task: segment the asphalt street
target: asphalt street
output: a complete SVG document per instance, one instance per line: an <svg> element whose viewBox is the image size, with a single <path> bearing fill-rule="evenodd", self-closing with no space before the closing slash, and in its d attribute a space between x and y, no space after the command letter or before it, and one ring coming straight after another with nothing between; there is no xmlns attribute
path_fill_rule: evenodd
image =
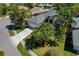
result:
<svg viewBox="0 0 79 59"><path fill-rule="evenodd" d="M0 19L0 50L3 50L6 56L20 56L20 54L16 47L13 45L12 44L10 40L11 40L9 36L8 30L7 30L6 26L10 24L11 24L9 18L3 18L5 19Z"/></svg>

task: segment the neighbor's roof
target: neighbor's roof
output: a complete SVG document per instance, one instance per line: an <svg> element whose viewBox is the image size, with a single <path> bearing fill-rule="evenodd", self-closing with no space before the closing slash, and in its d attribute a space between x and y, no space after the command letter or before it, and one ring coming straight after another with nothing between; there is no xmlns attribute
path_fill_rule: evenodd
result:
<svg viewBox="0 0 79 59"><path fill-rule="evenodd" d="M79 29L75 30L73 30L73 36L72 34L73 38L73 45L75 46L79 46Z"/></svg>
<svg viewBox="0 0 79 59"><path fill-rule="evenodd" d="M50 3L39 3L38 6L52 6L52 4Z"/></svg>
<svg viewBox="0 0 79 59"><path fill-rule="evenodd" d="M52 10L50 9L47 13L48 16L52 16L59 15L59 14L56 10Z"/></svg>
<svg viewBox="0 0 79 59"><path fill-rule="evenodd" d="M79 17L74 17L71 19L75 20L76 24L77 25L73 25L74 28L72 32L73 34L72 33L73 39L73 45L78 46L79 46Z"/></svg>
<svg viewBox="0 0 79 59"><path fill-rule="evenodd" d="M75 17L71 18L76 22L76 25L72 25L73 27L78 28L79 28L79 17Z"/></svg>
<svg viewBox="0 0 79 59"><path fill-rule="evenodd" d="M25 9L23 10L28 10L28 7L23 6L19 6L18 7L20 10Z"/></svg>
<svg viewBox="0 0 79 59"><path fill-rule="evenodd" d="M32 7L31 13L33 14L37 14L42 13L50 10L48 9L44 9L40 7L34 7L33 9Z"/></svg>
<svg viewBox="0 0 79 59"><path fill-rule="evenodd" d="M49 10L49 11L36 16L35 16L28 20L27 21L31 23L39 24L45 21L45 19L49 16L59 15L53 11Z"/></svg>

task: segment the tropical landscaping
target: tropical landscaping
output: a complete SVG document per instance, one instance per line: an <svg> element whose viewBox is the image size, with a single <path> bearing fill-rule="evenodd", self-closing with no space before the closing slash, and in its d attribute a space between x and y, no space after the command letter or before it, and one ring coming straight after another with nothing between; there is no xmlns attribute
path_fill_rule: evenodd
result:
<svg viewBox="0 0 79 59"><path fill-rule="evenodd" d="M0 14L2 17L6 15L6 16L8 15L11 21L11 25L8 25L7 27L9 31L9 34L11 37L15 35L14 30L17 34L20 33L27 28L31 29L32 30L34 31L29 35L23 39L23 42L25 42L25 46L24 47L21 41L18 46L17 47L17 48L23 57L24 56L30 56L29 52L27 51L32 50L36 55L41 56L71 56L78 55L72 51L72 52L65 50L66 47L65 46L67 34L69 34L71 30L72 26L72 24L76 24L76 22L71 18L74 17L78 17L79 15L79 4L51 4L51 8L50 5L49 7L47 6L43 6L44 9L49 9L49 10L51 9L53 11L54 10L58 12L58 15L52 16L52 22L48 22L49 18L48 16L45 20L45 21L38 26L34 27L30 27L27 20L28 20L33 17L35 17L43 13L33 14L32 15L31 9L35 7L39 7L38 5L40 4L30 4L26 3L28 4L11 4L8 6L5 4L0 4L1 8L0 6ZM1 52L0 53L1 55L5 55ZM48 12L46 11L42 13Z"/></svg>

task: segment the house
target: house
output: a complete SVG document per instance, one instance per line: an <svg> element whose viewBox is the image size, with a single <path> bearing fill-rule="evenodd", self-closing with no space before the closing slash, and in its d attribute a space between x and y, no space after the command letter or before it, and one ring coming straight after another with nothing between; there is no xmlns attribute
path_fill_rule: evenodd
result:
<svg viewBox="0 0 79 59"><path fill-rule="evenodd" d="M24 10L22 9L27 10L28 10L28 7L22 6L21 5L19 6L18 7L19 10Z"/></svg>
<svg viewBox="0 0 79 59"><path fill-rule="evenodd" d="M73 45L73 49L78 52L79 52L79 17L74 17L73 20L75 20L76 24L77 25L72 25L73 28L72 33Z"/></svg>
<svg viewBox="0 0 79 59"><path fill-rule="evenodd" d="M39 7L35 7L31 9L31 14L35 15L33 14L39 14L45 12L46 12L50 9L46 9Z"/></svg>
<svg viewBox="0 0 79 59"><path fill-rule="evenodd" d="M41 23L43 23L46 19L46 18L50 17L49 18L48 22L51 22L51 19L53 24L53 22L52 17L56 15L57 15L59 14L55 12L57 11L48 10L50 11L48 11L44 13L38 14L40 15L35 16L28 20L27 21L30 27L35 27L41 25Z"/></svg>
<svg viewBox="0 0 79 59"><path fill-rule="evenodd" d="M39 3L38 6L40 7L44 7L42 8L46 7L49 7L49 9L52 5L52 3Z"/></svg>

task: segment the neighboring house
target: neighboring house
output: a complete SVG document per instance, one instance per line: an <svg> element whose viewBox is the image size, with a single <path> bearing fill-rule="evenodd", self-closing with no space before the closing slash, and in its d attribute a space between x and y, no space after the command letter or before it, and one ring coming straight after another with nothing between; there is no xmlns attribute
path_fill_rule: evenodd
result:
<svg viewBox="0 0 79 59"><path fill-rule="evenodd" d="M74 17L73 20L75 20L76 24L76 25L71 26L73 27L72 33L73 45L73 49L77 51L78 53L79 51L79 17Z"/></svg>
<svg viewBox="0 0 79 59"><path fill-rule="evenodd" d="M10 20L9 16L7 16L3 18L0 18L0 27L6 27L6 25L10 25L11 24L11 20Z"/></svg>
<svg viewBox="0 0 79 59"><path fill-rule="evenodd" d="M52 17L56 15L57 15L59 14L55 12L57 11L48 10L50 11L48 11L44 13L42 13L36 16L31 18L32 19L27 20L30 27L34 27L38 26L46 20L46 18L48 18L49 16L48 22L51 22L51 20L53 24L53 22Z"/></svg>
<svg viewBox="0 0 79 59"><path fill-rule="evenodd" d="M40 7L35 7L31 9L31 14L34 14L32 15L37 14L38 14L49 11L49 9L45 9Z"/></svg>
<svg viewBox="0 0 79 59"><path fill-rule="evenodd" d="M51 7L52 5L52 3L39 3L38 6L41 7Z"/></svg>
<svg viewBox="0 0 79 59"><path fill-rule="evenodd" d="M27 10L28 10L28 7L23 6L19 5L21 6L18 6L19 10L24 10L22 9Z"/></svg>

